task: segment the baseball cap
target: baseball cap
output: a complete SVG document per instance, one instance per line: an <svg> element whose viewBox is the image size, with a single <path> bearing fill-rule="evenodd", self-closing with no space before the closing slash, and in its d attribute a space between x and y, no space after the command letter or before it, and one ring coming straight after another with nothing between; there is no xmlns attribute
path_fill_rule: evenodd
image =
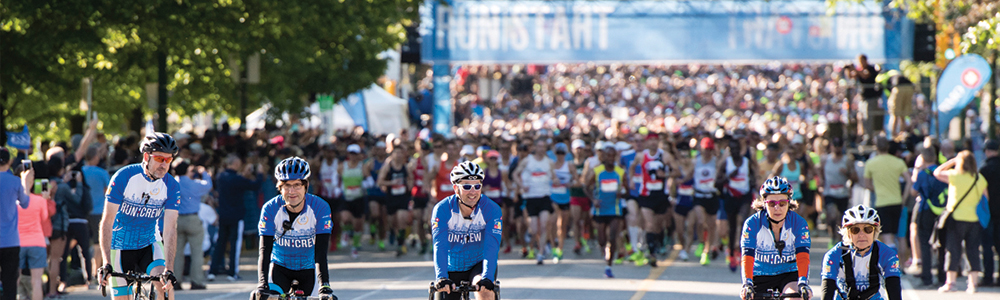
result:
<svg viewBox="0 0 1000 300"><path fill-rule="evenodd" d="M605 151L616 151L617 149L615 143L609 142L603 142L603 146L598 149Z"/></svg>
<svg viewBox="0 0 1000 300"><path fill-rule="evenodd" d="M568 148L566 144L564 143L558 143L554 145L553 152L557 152L561 151L564 152L568 152Z"/></svg>
<svg viewBox="0 0 1000 300"><path fill-rule="evenodd" d="M646 136L645 140L655 140L659 139L659 135L656 133L650 133Z"/></svg>
<svg viewBox="0 0 1000 300"><path fill-rule="evenodd" d="M615 143L614 146L618 151L623 151L631 149L631 145L629 143L622 141L618 141L620 142Z"/></svg>
<svg viewBox="0 0 1000 300"><path fill-rule="evenodd" d="M498 158L500 157L500 153L496 150L489 150L486 155L487 158L494 158L494 157Z"/></svg>
<svg viewBox="0 0 1000 300"><path fill-rule="evenodd" d="M361 153L361 149L359 145L355 144L350 144L346 149L347 152L350 153L354 153L359 154Z"/></svg>
<svg viewBox="0 0 1000 300"><path fill-rule="evenodd" d="M703 149L708 150L714 150L715 148L715 144L713 139L709 137L705 137L701 140L700 144Z"/></svg>
<svg viewBox="0 0 1000 300"><path fill-rule="evenodd" d="M571 141L571 148L574 149L582 148L586 146L586 143L582 140L578 139Z"/></svg>
<svg viewBox="0 0 1000 300"><path fill-rule="evenodd" d="M1000 140L992 139L988 139L985 141L984 148L985 150L998 151L1000 151Z"/></svg>
<svg viewBox="0 0 1000 300"><path fill-rule="evenodd" d="M464 145L461 150L460 153L460 155L474 154L474 148L470 145Z"/></svg>

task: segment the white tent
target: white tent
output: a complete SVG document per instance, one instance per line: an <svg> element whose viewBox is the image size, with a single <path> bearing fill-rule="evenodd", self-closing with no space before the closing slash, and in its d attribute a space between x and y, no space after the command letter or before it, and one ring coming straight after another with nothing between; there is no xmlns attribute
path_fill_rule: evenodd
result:
<svg viewBox="0 0 1000 300"><path fill-rule="evenodd" d="M343 102L363 101L363 105L369 133L376 134L398 133L402 129L410 126L408 114L408 101L394 96L373 83L370 87L351 95L346 99L342 99L331 111L323 112L326 116L331 116L332 120L327 123L327 132L331 133L336 130L345 129L353 129L358 123L349 114Z"/></svg>

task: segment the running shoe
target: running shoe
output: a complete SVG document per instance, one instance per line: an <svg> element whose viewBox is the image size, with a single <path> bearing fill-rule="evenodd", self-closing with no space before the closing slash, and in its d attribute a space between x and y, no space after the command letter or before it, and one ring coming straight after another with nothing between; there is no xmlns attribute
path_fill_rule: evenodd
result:
<svg viewBox="0 0 1000 300"><path fill-rule="evenodd" d="M527 258L530 259L532 259L536 257L536 254L534 249L529 249L527 254Z"/></svg>
<svg viewBox="0 0 1000 300"><path fill-rule="evenodd" d="M650 266L654 268L656 268L658 263L656 256L652 253L651 253L647 256L647 260Z"/></svg>
<svg viewBox="0 0 1000 300"><path fill-rule="evenodd" d="M509 254L512 250L511 245L507 244L503 252L505 254Z"/></svg>
<svg viewBox="0 0 1000 300"><path fill-rule="evenodd" d="M536 261L537 261L537 265L543 265L544 263L544 257L545 257L543 253L539 253L537 256Z"/></svg>
<svg viewBox="0 0 1000 300"><path fill-rule="evenodd" d="M385 245L385 241L381 240L379 240L378 243L378 250L381 251L385 251L386 246Z"/></svg>
<svg viewBox="0 0 1000 300"><path fill-rule="evenodd" d="M708 266L710 263L710 261L708 253L704 253L704 251L701 255L700 264L704 266Z"/></svg>
<svg viewBox="0 0 1000 300"><path fill-rule="evenodd" d="M614 278L614 276L610 267L606 267L604 274L606 278Z"/></svg>
<svg viewBox="0 0 1000 300"><path fill-rule="evenodd" d="M695 253L699 254L704 252L704 243L698 243L696 247L695 251L692 252Z"/></svg>
<svg viewBox="0 0 1000 300"><path fill-rule="evenodd" d="M553 250L553 257L555 261L555 263L558 263L563 257L563 252L561 248L556 248L554 249Z"/></svg>
<svg viewBox="0 0 1000 300"><path fill-rule="evenodd" d="M404 255L407 254L407 247L404 243L404 245L399 246L398 250L397 248L396 256L399 257Z"/></svg>
<svg viewBox="0 0 1000 300"><path fill-rule="evenodd" d="M583 244L583 252L587 254L590 254L591 252L591 248L588 242L585 240Z"/></svg>
<svg viewBox="0 0 1000 300"><path fill-rule="evenodd" d="M736 272L738 268L738 264L736 256L733 256L733 257L729 259L729 269L733 272L735 273Z"/></svg>
<svg viewBox="0 0 1000 300"><path fill-rule="evenodd" d="M678 258L685 262L689 260L689 257L687 251L682 249L678 254Z"/></svg>
<svg viewBox="0 0 1000 300"><path fill-rule="evenodd" d="M648 263L645 256L642 252L635 252L629 256L629 260L634 262L636 266L642 266Z"/></svg>
<svg viewBox="0 0 1000 300"><path fill-rule="evenodd" d="M359 252L357 247L352 247L351 254L352 259L358 259L359 257Z"/></svg>
<svg viewBox="0 0 1000 300"><path fill-rule="evenodd" d="M529 251L526 247L522 247L521 252L522 259L523 258L528 258Z"/></svg>

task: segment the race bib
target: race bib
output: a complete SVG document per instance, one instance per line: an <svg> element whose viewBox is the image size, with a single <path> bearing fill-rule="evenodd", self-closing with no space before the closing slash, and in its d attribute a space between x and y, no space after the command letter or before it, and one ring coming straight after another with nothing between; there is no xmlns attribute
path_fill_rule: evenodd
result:
<svg viewBox="0 0 1000 300"><path fill-rule="evenodd" d="M355 199L359 198L363 195L363 191L361 187L359 186L355 186L351 187L345 187L344 194L346 199Z"/></svg>
<svg viewBox="0 0 1000 300"><path fill-rule="evenodd" d="M619 184L618 180L612 179L605 179L600 181L600 189L602 192L611 193L617 193L619 188Z"/></svg>
<svg viewBox="0 0 1000 300"><path fill-rule="evenodd" d="M544 172L532 172L530 178L531 181L537 184L542 184L547 183L548 179L549 181L548 173Z"/></svg>
<svg viewBox="0 0 1000 300"><path fill-rule="evenodd" d="M440 191L445 192L452 192L453 190L453 185L449 184L444 184L440 185Z"/></svg>
<svg viewBox="0 0 1000 300"><path fill-rule="evenodd" d="M664 185L663 182L664 181L650 181L650 182L646 184L647 189L650 190L663 190Z"/></svg>
<svg viewBox="0 0 1000 300"><path fill-rule="evenodd" d="M694 194L694 190L692 186L679 186L678 189L678 194L684 196L693 196Z"/></svg>
<svg viewBox="0 0 1000 300"><path fill-rule="evenodd" d="M565 185L562 185L558 186L553 186L551 190L551 193L560 195L568 193L567 188Z"/></svg>
<svg viewBox="0 0 1000 300"><path fill-rule="evenodd" d="M842 195L847 194L847 189L846 185L835 185L831 184L829 189L826 193L833 195Z"/></svg>
<svg viewBox="0 0 1000 300"><path fill-rule="evenodd" d="M392 195L403 195L406 191L406 186L404 185L396 185L392 186L390 191Z"/></svg>
<svg viewBox="0 0 1000 300"><path fill-rule="evenodd" d="M501 195L501 193L499 189L493 188L488 188L483 194L488 197L492 199L499 199Z"/></svg>

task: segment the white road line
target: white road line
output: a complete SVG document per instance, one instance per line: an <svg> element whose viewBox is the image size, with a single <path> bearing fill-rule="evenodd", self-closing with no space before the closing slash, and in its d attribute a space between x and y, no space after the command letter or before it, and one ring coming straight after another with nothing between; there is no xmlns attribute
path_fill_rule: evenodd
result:
<svg viewBox="0 0 1000 300"><path fill-rule="evenodd" d="M903 290L908 297L907 298L911 300L919 300L919 297L914 288L907 279L906 280L905 278L901 280L901 283Z"/></svg>
<svg viewBox="0 0 1000 300"><path fill-rule="evenodd" d="M202 299L203 300L216 300L223 299L240 294L246 294L249 298L249 294L254 291L252 290L249 290L245 291L239 291L233 292L226 294L220 295L213 297Z"/></svg>
<svg viewBox="0 0 1000 300"><path fill-rule="evenodd" d="M398 284L407 281L412 278L418 275L418 273L413 273L407 276L406 276L399 280L391 283L382 285L379 289L374 290L352 299L353 300L357 300L366 299L373 295L374 295L382 291L387 289L388 286ZM205 299L208 300L210 299Z"/></svg>

